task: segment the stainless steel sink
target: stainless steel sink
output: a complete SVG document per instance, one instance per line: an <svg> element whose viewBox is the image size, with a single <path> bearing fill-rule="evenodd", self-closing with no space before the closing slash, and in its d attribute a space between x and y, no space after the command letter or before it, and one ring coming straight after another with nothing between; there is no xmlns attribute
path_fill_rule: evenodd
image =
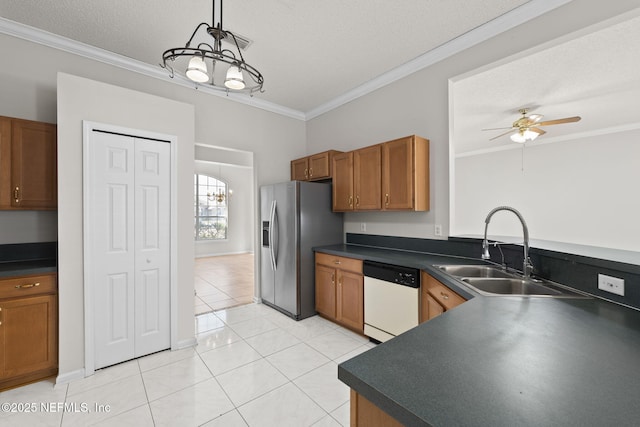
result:
<svg viewBox="0 0 640 427"><path fill-rule="evenodd" d="M438 268L445 273L462 282L468 287L484 296L532 296L562 298L589 298L588 296L574 291L562 285L544 279L524 278L515 273L508 272L496 266L486 265L439 265Z"/></svg>
<svg viewBox="0 0 640 427"><path fill-rule="evenodd" d="M463 278L462 281L470 285L478 291L494 294L511 295L559 295L562 293L552 289L530 281L529 280L509 278L494 279L478 278Z"/></svg>
<svg viewBox="0 0 640 427"><path fill-rule="evenodd" d="M453 276L460 277L470 277L493 278L513 278L514 275L496 267L487 265L441 265L437 267L444 272Z"/></svg>

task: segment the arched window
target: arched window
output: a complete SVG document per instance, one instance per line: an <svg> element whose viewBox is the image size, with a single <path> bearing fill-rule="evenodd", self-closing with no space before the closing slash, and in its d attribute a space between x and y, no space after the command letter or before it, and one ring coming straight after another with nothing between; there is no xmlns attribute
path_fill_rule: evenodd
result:
<svg viewBox="0 0 640 427"><path fill-rule="evenodd" d="M227 238L228 220L228 186L225 182L210 176L204 175L194 174L195 196L195 240L221 240Z"/></svg>

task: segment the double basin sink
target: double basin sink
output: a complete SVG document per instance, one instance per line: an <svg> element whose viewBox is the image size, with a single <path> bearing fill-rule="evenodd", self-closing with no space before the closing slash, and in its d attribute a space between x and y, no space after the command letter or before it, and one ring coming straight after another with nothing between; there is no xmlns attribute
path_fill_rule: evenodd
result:
<svg viewBox="0 0 640 427"><path fill-rule="evenodd" d="M518 274L512 273L496 266L486 265L439 265L435 267L455 279L462 282L468 287L484 296L533 296L561 298L589 298L586 295L573 291L562 285L544 279L530 278L524 278Z"/></svg>

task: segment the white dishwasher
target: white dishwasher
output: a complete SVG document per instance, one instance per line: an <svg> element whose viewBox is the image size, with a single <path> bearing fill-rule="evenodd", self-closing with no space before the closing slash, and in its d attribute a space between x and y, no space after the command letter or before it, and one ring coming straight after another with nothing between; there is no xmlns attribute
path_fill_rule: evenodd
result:
<svg viewBox="0 0 640 427"><path fill-rule="evenodd" d="M375 341L384 342L418 325L419 321L420 275L417 269L364 260L363 264L364 282L364 334Z"/></svg>

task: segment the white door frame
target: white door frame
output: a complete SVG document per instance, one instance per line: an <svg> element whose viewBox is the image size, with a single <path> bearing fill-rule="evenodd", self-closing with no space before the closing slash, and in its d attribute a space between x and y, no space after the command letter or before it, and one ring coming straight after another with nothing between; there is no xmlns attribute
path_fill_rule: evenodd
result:
<svg viewBox="0 0 640 427"><path fill-rule="evenodd" d="M178 348L177 335L177 303L178 299L177 292L177 177L176 136L158 133L144 130L129 128L83 120L83 226L84 310L85 366L84 371L85 377L91 375L95 372L94 335L94 319L86 313L91 313L94 301L92 288L86 285L90 281L92 265L100 261L93 259L87 240L92 228L91 218L88 212L88 196L91 189L90 174L87 167L89 163L90 146L89 142L91 133L96 130L136 137L170 142L170 163L171 167L170 176L170 203L171 207L170 216L170 339L172 350Z"/></svg>

